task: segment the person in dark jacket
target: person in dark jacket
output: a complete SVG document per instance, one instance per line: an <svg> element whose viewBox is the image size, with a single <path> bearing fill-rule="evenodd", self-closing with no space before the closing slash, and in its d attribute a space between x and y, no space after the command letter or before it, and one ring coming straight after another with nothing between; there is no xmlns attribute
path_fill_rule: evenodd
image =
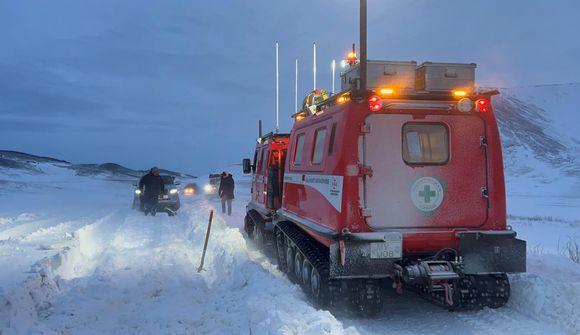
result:
<svg viewBox="0 0 580 335"><path fill-rule="evenodd" d="M159 196L161 194L164 192L165 186L162 178L159 174L159 168L154 167L150 169L150 172L142 177L139 182L139 188L141 191L141 202L145 215L151 214L153 217L156 213Z"/></svg>
<svg viewBox="0 0 580 335"><path fill-rule="evenodd" d="M218 194L221 199L222 209L222 213L226 213L226 203L227 205L227 212L230 217L231 215L232 200L234 199L234 188L235 186L233 176L225 171L224 171L221 175L220 181L220 185L218 190Z"/></svg>

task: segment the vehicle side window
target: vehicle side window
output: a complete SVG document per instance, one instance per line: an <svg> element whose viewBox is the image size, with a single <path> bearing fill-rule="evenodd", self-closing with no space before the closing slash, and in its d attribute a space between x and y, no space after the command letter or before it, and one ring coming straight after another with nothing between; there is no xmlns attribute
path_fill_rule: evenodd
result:
<svg viewBox="0 0 580 335"><path fill-rule="evenodd" d="M262 163L260 151L259 147L256 151L257 161L256 168L256 172L259 172L261 169Z"/></svg>
<svg viewBox="0 0 580 335"><path fill-rule="evenodd" d="M337 123L333 123L331 130L330 138L329 141L328 154L329 156L333 154L333 149L335 137Z"/></svg>
<svg viewBox="0 0 580 335"><path fill-rule="evenodd" d="M257 162L259 150L256 150L254 155L252 168L252 172L256 173L257 163L259 162Z"/></svg>
<svg viewBox="0 0 580 335"><path fill-rule="evenodd" d="M315 133L314 146L312 157L312 164L319 164L322 162L323 158L325 141L326 137L326 128L319 128L321 129L317 129Z"/></svg>
<svg viewBox="0 0 580 335"><path fill-rule="evenodd" d="M268 149L269 148L265 147L262 149L261 166L261 171L264 175L266 173L267 167L268 166L267 161L268 163L267 157Z"/></svg>
<svg viewBox="0 0 580 335"><path fill-rule="evenodd" d="M299 165L301 164L304 142L305 134L301 134L299 135L298 135L296 140L294 154L294 159L293 161L294 165Z"/></svg>
<svg viewBox="0 0 580 335"><path fill-rule="evenodd" d="M408 164L445 164L449 159L449 133L448 128L442 124L408 123L403 126L403 130L402 134L403 138L402 144L403 144L402 152L404 161Z"/></svg>

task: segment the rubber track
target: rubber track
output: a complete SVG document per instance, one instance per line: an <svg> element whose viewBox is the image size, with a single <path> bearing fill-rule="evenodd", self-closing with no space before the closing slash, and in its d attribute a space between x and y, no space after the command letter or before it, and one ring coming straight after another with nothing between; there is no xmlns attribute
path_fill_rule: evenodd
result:
<svg viewBox="0 0 580 335"><path fill-rule="evenodd" d="M472 310L480 309L484 307L497 308L504 306L508 301L510 294L510 286L508 277L504 274L500 274L496 275L465 275L460 281L460 298L459 298L461 309Z"/></svg>
<svg viewBox="0 0 580 335"><path fill-rule="evenodd" d="M258 246L265 249L269 249L273 250L274 244L274 237L272 231L266 231L263 223L256 223L251 215L246 214L245 218L244 229L250 240L254 241ZM249 220L251 224L251 228L252 230L256 229L260 230L263 239L261 243L257 243L254 232L248 232L248 220Z"/></svg>
<svg viewBox="0 0 580 335"><path fill-rule="evenodd" d="M329 280L329 256L328 249L314 242L292 223L287 221L286 221L276 223L276 225L297 247L302 254L310 263L313 267L317 269L321 277L321 281L326 284L328 289L327 296L317 303L322 306L329 306L336 305L340 296L340 283L335 280ZM311 296L310 290L308 290L309 296ZM293 274L288 273L289 276L293 276Z"/></svg>

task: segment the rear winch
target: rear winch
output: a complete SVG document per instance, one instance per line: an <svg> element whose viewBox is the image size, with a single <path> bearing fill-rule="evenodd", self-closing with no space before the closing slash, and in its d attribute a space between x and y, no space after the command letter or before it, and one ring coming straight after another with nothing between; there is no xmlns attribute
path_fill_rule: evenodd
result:
<svg viewBox="0 0 580 335"><path fill-rule="evenodd" d="M450 262L444 261L424 261L413 265L406 266L402 268L402 278L405 283L411 285L416 285L418 284L423 285L428 284L432 289L434 285L437 285L444 281L459 279L459 275L453 270L453 267Z"/></svg>

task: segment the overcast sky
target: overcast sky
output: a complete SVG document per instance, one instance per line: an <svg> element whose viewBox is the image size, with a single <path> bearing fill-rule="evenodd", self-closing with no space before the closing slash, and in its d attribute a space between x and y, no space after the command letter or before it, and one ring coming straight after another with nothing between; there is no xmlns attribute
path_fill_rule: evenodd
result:
<svg viewBox="0 0 580 335"><path fill-rule="evenodd" d="M280 41L281 99L280 130L290 131L294 102L294 60L298 58L300 66L299 82L300 100L312 87L312 43L316 41L318 52L318 86L331 90L330 61L340 60L355 41L358 45L358 0L268 1L264 0L198 1L88 0L16 1L0 0L0 149L16 150L83 163L116 162L132 168L146 169L152 165L195 174L221 169L251 155L257 134L257 120L263 118L266 130L275 128L275 74L274 41ZM368 0L369 14L369 59L462 62L477 62L477 81L480 85L505 87L580 81L580 44L577 36L580 32L580 0L533 1Z"/></svg>

